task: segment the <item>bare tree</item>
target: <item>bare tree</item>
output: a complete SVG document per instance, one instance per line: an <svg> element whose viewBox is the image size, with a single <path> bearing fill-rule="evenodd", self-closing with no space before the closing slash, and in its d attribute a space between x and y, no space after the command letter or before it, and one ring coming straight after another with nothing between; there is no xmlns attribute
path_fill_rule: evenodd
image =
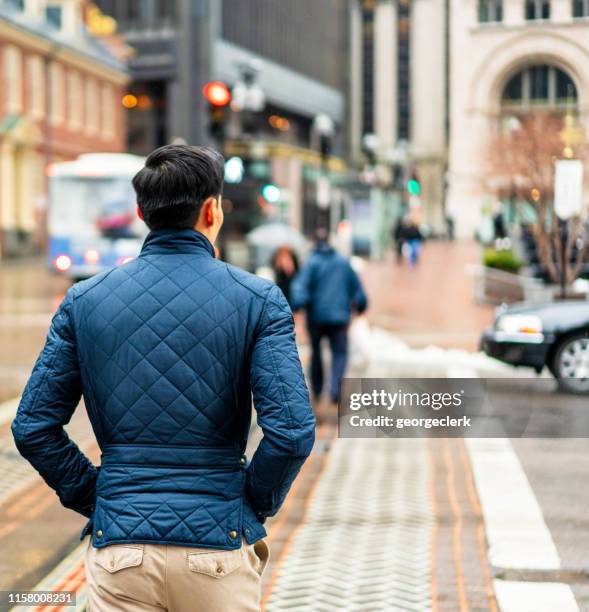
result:
<svg viewBox="0 0 589 612"><path fill-rule="evenodd" d="M540 260L545 267L551 280L556 283L562 278L563 265L567 284L572 283L579 274L589 247L589 238L585 234L585 214L575 217L569 221L565 250L565 256L563 261L561 236L558 219L554 211L554 193L555 161L563 157L564 144L563 139L564 116L543 111L535 111L516 119L507 120L505 128L498 131L490 146L488 162L489 171L485 180L485 189L500 198L515 197L519 201L526 201L536 210L533 234ZM581 144L575 148L575 158L587 161L587 146Z"/></svg>

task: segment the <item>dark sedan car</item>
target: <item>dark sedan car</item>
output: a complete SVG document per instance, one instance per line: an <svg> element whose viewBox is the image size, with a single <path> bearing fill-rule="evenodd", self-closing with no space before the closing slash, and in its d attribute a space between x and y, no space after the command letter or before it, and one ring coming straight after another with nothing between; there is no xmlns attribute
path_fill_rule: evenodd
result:
<svg viewBox="0 0 589 612"><path fill-rule="evenodd" d="M531 367L539 373L544 367L548 368L564 390L576 393L589 393L589 301L564 300L540 305L511 305L498 308L493 327L484 333L481 340L481 348L488 355L511 365Z"/></svg>

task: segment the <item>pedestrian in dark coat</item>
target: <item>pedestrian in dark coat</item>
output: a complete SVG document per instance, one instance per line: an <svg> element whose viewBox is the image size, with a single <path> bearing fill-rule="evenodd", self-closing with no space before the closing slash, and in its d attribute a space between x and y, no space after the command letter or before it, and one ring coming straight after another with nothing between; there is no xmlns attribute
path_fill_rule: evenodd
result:
<svg viewBox="0 0 589 612"><path fill-rule="evenodd" d="M332 369L329 390L330 399L334 402L339 402L341 381L346 369L348 350L348 327L353 312L361 313L366 310L368 303L361 281L347 259L338 253L328 244L327 240L322 237L295 279L292 288L292 302L294 310L306 309L307 325L312 346L311 373L312 390L315 398L319 398L323 390L324 378L321 351L321 341L325 336L329 339L332 356Z"/></svg>
<svg viewBox="0 0 589 612"><path fill-rule="evenodd" d="M299 269L298 259L296 253L289 246L283 246L278 249L275 254L272 261L272 266L275 278L275 282L282 291L289 304L292 304L291 297L291 285Z"/></svg>

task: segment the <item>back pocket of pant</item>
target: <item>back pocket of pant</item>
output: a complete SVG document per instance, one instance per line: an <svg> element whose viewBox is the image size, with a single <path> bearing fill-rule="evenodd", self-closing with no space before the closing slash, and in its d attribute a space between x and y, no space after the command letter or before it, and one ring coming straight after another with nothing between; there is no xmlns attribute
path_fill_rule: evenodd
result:
<svg viewBox="0 0 589 612"><path fill-rule="evenodd" d="M217 579L220 579L230 574L243 565L243 555L241 549L232 551L222 551L191 553L187 553L188 565L190 571L200 574L204 574Z"/></svg>
<svg viewBox="0 0 589 612"><path fill-rule="evenodd" d="M144 546L136 545L132 546L124 545L112 545L95 550L95 563L111 574L127 568L140 566L142 564L144 552Z"/></svg>

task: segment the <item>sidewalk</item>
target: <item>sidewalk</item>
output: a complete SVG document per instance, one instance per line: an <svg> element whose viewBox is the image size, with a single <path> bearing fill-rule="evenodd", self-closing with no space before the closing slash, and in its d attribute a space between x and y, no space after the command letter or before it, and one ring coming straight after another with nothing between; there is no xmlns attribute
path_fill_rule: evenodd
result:
<svg viewBox="0 0 589 612"><path fill-rule="evenodd" d="M529 484L509 440L415 439L336 439L334 443L299 524L278 556L266 590L265 611L274 612L288 609L321 611L462 612L476 611L529 612L578 612L578 607L569 584L550 581L560 567L560 560ZM475 376L512 377L514 371L480 355L471 355L460 350L443 351L439 349L410 350L387 332L375 331L373 358L364 377L436 376ZM549 570L544 579L537 569Z"/></svg>
<svg viewBox="0 0 589 612"><path fill-rule="evenodd" d="M473 491L472 474L464 468L464 447L461 441L394 440L339 440L334 443L329 460L300 529L295 533L288 554L282 559L266 608L268 612L287 609L338 611L349 610L438 611L497 610L486 555L481 515Z"/></svg>
<svg viewBox="0 0 589 612"><path fill-rule="evenodd" d="M277 559L266 590L265 611L270 612L285 610L341 611L388 610L394 612L437 612L498 611L488 561L483 521L463 440L395 439L334 439L327 459L298 526ZM464 368L467 362L498 376L502 369L484 359L461 350L445 351L435 349L413 350L386 331L376 329L372 333L372 359L364 372L353 373L367 377L414 376L424 375L446 377L450 368Z"/></svg>
<svg viewBox="0 0 589 612"><path fill-rule="evenodd" d="M478 305L474 302L474 280L465 272L466 265L480 262L481 247L473 241L450 242L442 241L425 242L420 262L414 269L405 262L397 264L392 252L388 252L384 261L368 261L361 272L370 299L369 318L373 325L390 331L414 348L433 345L445 348L461 348L476 352L481 332L492 322L493 307Z"/></svg>

